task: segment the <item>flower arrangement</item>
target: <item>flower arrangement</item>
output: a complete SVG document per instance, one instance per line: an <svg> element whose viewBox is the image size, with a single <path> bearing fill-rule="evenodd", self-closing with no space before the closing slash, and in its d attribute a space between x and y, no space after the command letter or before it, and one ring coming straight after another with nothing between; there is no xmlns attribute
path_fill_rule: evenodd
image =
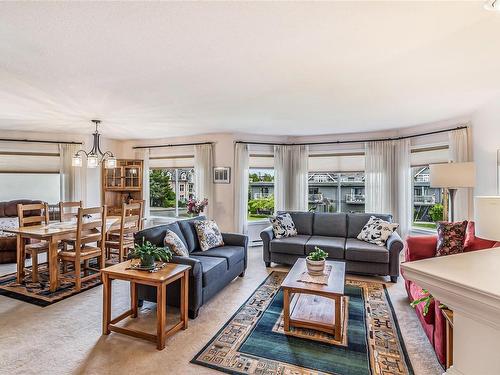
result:
<svg viewBox="0 0 500 375"><path fill-rule="evenodd" d="M204 199L200 201L196 201L195 199L189 199L187 205L187 210L188 214L193 215L198 215L202 212L203 212L205 208L208 204L208 199Z"/></svg>

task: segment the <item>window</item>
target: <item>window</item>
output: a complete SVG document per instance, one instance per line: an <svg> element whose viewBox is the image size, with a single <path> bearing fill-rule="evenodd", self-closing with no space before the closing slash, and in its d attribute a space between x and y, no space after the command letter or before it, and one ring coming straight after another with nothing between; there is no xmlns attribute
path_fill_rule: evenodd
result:
<svg viewBox="0 0 500 375"><path fill-rule="evenodd" d="M248 198L248 221L251 222L265 221L269 215L274 214L274 156L267 151L261 151L255 154L251 154L249 158L249 175Z"/></svg>
<svg viewBox="0 0 500 375"><path fill-rule="evenodd" d="M6 201L20 199L42 200L50 204L57 204L60 200L60 177L59 173L0 173L0 178L2 182L2 186L0 190L0 201Z"/></svg>

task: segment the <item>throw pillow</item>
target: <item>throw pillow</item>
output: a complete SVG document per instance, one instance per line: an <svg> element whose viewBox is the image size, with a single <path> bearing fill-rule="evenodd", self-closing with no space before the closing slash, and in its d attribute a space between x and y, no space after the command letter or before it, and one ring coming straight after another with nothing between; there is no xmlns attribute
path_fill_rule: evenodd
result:
<svg viewBox="0 0 500 375"><path fill-rule="evenodd" d="M464 245L466 236L467 225L468 223L466 220L461 222L438 222L437 229L437 233L438 237L437 246L436 256L441 256L462 253L464 249Z"/></svg>
<svg viewBox="0 0 500 375"><path fill-rule="evenodd" d="M188 250L182 241L176 233L170 230L167 230L164 240L164 244L171 250L173 254L180 256L186 257L190 256Z"/></svg>
<svg viewBox="0 0 500 375"><path fill-rule="evenodd" d="M288 213L284 213L279 215L273 216L269 218L273 228L274 235L276 238L291 237L295 236L298 234L294 223L291 217Z"/></svg>
<svg viewBox="0 0 500 375"><path fill-rule="evenodd" d="M358 239L366 242L375 244L379 246L385 246L388 239L392 234L400 225L396 223L391 223L383 220L372 215L369 220L362 229L357 238Z"/></svg>
<svg viewBox="0 0 500 375"><path fill-rule="evenodd" d="M224 246L222 235L215 221L211 220L200 220L198 221L194 221L194 225L196 230L201 250L205 251L215 247Z"/></svg>

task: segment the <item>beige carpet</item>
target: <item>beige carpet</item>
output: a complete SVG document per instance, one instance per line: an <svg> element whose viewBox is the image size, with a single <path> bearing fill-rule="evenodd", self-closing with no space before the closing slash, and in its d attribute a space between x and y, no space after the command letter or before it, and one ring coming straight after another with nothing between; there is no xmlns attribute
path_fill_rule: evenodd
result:
<svg viewBox="0 0 500 375"><path fill-rule="evenodd" d="M93 289L47 307L43 308L5 297L0 295L0 373L11 374L216 374L220 372L188 363L266 277L271 270L266 269L262 260L260 247L249 248L249 265L245 278L238 278L201 309L198 319L190 321L188 330L179 332L167 341L167 347L162 351L157 351L154 344L144 341L117 334L101 336L102 285ZM416 374L437 375L443 372L413 310L408 304L402 279L396 284L387 284L414 370ZM114 316L128 308L129 287L127 283L115 282L113 289L113 308ZM154 304L144 304L141 320L133 326L155 330ZM0 265L0 275L15 271L15 265Z"/></svg>

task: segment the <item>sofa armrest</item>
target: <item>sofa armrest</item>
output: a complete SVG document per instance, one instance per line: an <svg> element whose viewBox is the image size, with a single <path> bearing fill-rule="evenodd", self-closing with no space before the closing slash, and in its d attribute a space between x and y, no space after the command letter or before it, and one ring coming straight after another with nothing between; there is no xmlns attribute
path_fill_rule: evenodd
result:
<svg viewBox="0 0 500 375"><path fill-rule="evenodd" d="M400 270L399 264L400 252L404 247L404 243L401 238L397 232L393 232L393 234L387 239L386 246L389 251L389 274L391 277L395 277L399 276Z"/></svg>
<svg viewBox="0 0 500 375"><path fill-rule="evenodd" d="M193 277L201 277L202 273L202 267L200 261L196 259L192 258L174 255L173 256L171 262L172 263L191 266L190 273Z"/></svg>
<svg viewBox="0 0 500 375"><path fill-rule="evenodd" d="M437 240L437 235L429 235L427 236L408 236L406 240L405 261L413 261L430 258L436 256Z"/></svg>
<svg viewBox="0 0 500 375"><path fill-rule="evenodd" d="M245 249L248 245L248 236L242 234L234 233L222 233L223 241L225 245L240 246L245 247Z"/></svg>
<svg viewBox="0 0 500 375"><path fill-rule="evenodd" d="M267 266L269 264L271 260L270 251L270 243L274 237L274 233L271 225L259 233L263 243L263 259Z"/></svg>

